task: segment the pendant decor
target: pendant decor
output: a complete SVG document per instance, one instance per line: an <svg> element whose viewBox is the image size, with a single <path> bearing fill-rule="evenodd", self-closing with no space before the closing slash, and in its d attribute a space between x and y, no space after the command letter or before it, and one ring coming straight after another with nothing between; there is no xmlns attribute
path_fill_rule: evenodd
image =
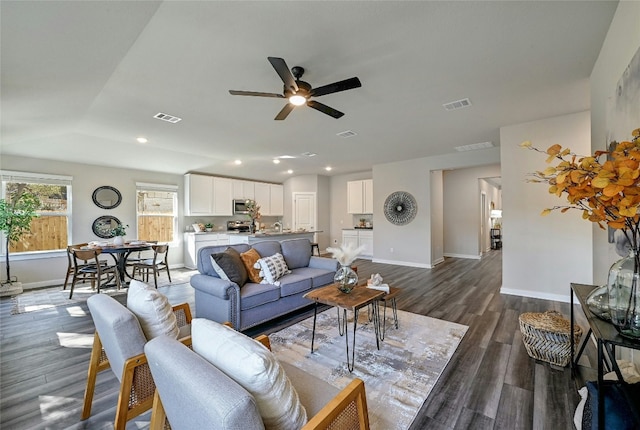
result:
<svg viewBox="0 0 640 430"><path fill-rule="evenodd" d="M622 336L636 339L640 339L640 295L638 289L638 282L640 275L639 253L636 249L632 249L628 256L618 261L612 265L609 272L608 283L609 311L612 323Z"/></svg>
<svg viewBox="0 0 640 430"><path fill-rule="evenodd" d="M387 220L393 224L400 226L408 224L414 219L417 213L417 203L414 197L410 193L402 191L397 191L390 194L384 202L384 213Z"/></svg>

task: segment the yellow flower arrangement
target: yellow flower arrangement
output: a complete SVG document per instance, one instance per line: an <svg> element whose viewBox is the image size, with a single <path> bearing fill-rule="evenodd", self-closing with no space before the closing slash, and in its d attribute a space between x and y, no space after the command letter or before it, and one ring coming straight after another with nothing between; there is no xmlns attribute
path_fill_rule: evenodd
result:
<svg viewBox="0 0 640 430"><path fill-rule="evenodd" d="M547 215L554 210L559 210L564 213L571 209L582 210L582 218L598 224L602 229L605 225L623 231L633 250L639 250L638 235L640 227L640 216L638 212L640 201L640 128L633 130L631 140L619 142L612 151L597 151L591 156L579 156L557 144L551 146L545 151L540 150L527 141L519 145L523 148L547 154L547 164L559 159L557 166L549 166L543 171L536 171L528 182L549 183L549 193L560 197L565 196L569 204L544 209L541 215Z"/></svg>
<svg viewBox="0 0 640 430"><path fill-rule="evenodd" d="M258 206L255 200L246 200L245 204L248 212L248 216L253 220L260 220L261 218L260 207L259 204Z"/></svg>

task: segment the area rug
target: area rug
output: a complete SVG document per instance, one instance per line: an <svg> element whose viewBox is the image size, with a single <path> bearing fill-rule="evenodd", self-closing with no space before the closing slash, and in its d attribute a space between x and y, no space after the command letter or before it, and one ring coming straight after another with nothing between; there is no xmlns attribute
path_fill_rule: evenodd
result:
<svg viewBox="0 0 640 430"><path fill-rule="evenodd" d="M352 373L348 371L346 362L345 339L338 334L336 309L332 308L318 315L316 329L314 352L310 353L313 317L270 335L271 347L277 358L316 376L342 390L355 377L364 380L371 428L380 430L405 429L410 425L449 361L467 330L466 326L398 310L399 328L395 329L388 318L385 339L377 350L373 325L369 322L367 312L360 312L356 334L355 367ZM349 323L350 349L353 330L352 319Z"/></svg>

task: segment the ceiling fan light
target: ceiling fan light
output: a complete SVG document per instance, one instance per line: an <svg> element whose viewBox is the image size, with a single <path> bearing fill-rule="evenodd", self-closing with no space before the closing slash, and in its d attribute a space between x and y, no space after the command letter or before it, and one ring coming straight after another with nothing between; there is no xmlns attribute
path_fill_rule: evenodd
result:
<svg viewBox="0 0 640 430"><path fill-rule="evenodd" d="M306 98L300 95L291 95L293 96L289 97L289 102L292 104L296 106L300 106L306 103Z"/></svg>

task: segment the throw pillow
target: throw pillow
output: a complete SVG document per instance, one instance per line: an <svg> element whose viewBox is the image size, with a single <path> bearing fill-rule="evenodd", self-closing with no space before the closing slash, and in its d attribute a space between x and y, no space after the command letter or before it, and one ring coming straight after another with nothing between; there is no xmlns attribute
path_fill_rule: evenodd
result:
<svg viewBox="0 0 640 430"><path fill-rule="evenodd" d="M212 266L221 279L228 280L235 283L241 287L247 282L248 277L247 272L238 252L233 248L227 248L224 252L220 253L212 254L211 257Z"/></svg>
<svg viewBox="0 0 640 430"><path fill-rule="evenodd" d="M228 327L207 319L195 318L192 322L192 340L193 350L231 378L253 395L266 429L300 429L307 421L306 411L300 401L297 393L277 359L270 351L257 341Z"/></svg>
<svg viewBox="0 0 640 430"><path fill-rule="evenodd" d="M291 273L281 253L277 253L271 256L260 258L256 263L254 267L260 270L260 275L264 278L260 283L266 284L270 284L278 286L280 285L279 279L286 274Z"/></svg>
<svg viewBox="0 0 640 430"><path fill-rule="evenodd" d="M147 340L149 340L160 335L165 335L175 339L178 338L179 330L176 317L167 298L151 286L136 280L132 280L129 286L127 297L127 307L138 319Z"/></svg>
<svg viewBox="0 0 640 430"><path fill-rule="evenodd" d="M260 283L262 280L262 276L260 276L260 270L254 267L257 261L261 258L259 254L254 248L240 254L241 259L247 271L248 275L250 281L254 283Z"/></svg>

